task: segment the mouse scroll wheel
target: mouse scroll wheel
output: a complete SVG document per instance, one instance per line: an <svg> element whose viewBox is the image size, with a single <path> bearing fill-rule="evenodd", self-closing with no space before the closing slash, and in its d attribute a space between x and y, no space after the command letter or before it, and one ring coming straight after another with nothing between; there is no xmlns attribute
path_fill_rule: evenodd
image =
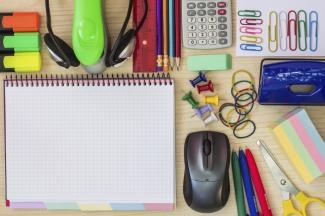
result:
<svg viewBox="0 0 325 216"><path fill-rule="evenodd" d="M203 144L203 153L207 156L209 156L211 153L211 144L210 140L206 139Z"/></svg>

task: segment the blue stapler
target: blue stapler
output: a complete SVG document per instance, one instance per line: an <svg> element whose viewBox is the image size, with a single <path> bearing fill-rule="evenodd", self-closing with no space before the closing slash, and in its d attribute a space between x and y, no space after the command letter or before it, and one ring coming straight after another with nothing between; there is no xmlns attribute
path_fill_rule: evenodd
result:
<svg viewBox="0 0 325 216"><path fill-rule="evenodd" d="M297 59L264 59L261 64L261 69L258 102L263 105L325 105L325 60L309 60L305 59L301 60ZM270 62L272 63L265 63Z"/></svg>

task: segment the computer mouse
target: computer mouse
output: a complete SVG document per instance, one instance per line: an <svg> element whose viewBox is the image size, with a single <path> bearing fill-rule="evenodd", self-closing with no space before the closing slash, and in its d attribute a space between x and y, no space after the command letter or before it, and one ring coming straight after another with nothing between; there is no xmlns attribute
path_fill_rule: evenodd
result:
<svg viewBox="0 0 325 216"><path fill-rule="evenodd" d="M217 211L224 207L228 200L230 192L229 170L230 156L230 146L228 137L225 134L211 131L203 131L189 134L186 139L184 152L185 166L185 170L183 188L184 197L189 207L196 211L204 213L209 213Z"/></svg>

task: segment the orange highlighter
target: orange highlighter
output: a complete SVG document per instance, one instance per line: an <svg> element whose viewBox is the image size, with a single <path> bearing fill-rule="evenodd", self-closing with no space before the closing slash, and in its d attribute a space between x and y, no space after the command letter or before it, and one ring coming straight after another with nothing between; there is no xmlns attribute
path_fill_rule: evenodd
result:
<svg viewBox="0 0 325 216"><path fill-rule="evenodd" d="M259 171L254 158L253 155L249 149L245 149L247 150L245 151L248 165L251 174L251 178L259 201L263 216L272 216L272 212L269 206L267 199L266 193L260 176Z"/></svg>
<svg viewBox="0 0 325 216"><path fill-rule="evenodd" d="M17 32L37 32L39 31L40 23L40 17L38 13L36 12L15 12L13 13L0 13L0 33L3 34Z"/></svg>

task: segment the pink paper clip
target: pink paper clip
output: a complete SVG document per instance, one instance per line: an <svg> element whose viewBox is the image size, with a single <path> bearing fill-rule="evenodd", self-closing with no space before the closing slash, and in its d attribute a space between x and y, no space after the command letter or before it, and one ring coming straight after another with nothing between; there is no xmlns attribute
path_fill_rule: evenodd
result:
<svg viewBox="0 0 325 216"><path fill-rule="evenodd" d="M293 51L297 50L298 39L297 30L297 12L292 10L288 12L288 29L287 33L289 40L289 48L292 52Z"/></svg>
<svg viewBox="0 0 325 216"><path fill-rule="evenodd" d="M259 25L263 24L263 20L262 19L248 18L244 18L240 20L240 24L245 25Z"/></svg>
<svg viewBox="0 0 325 216"><path fill-rule="evenodd" d="M261 29L263 28L255 27L241 26L240 28L240 32L245 34L249 34L253 35L262 34L263 30Z"/></svg>

